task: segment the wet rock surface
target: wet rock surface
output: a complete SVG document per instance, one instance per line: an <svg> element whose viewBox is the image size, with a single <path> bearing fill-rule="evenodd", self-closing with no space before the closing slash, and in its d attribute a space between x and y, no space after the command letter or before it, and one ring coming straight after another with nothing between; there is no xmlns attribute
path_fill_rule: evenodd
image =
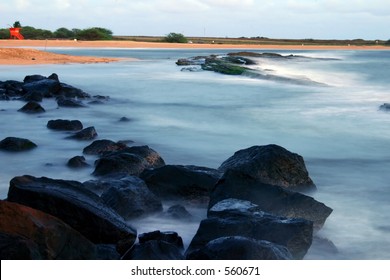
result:
<svg viewBox="0 0 390 280"><path fill-rule="evenodd" d="M126 224L120 216L105 205L101 198L89 191L80 183L75 181L57 180L43 177L39 178L31 176L16 177L11 180L7 200L31 207L47 213L59 218L78 231L94 243L114 244L123 239L131 239L135 242L136 234L136 230Z"/></svg>
<svg viewBox="0 0 390 280"><path fill-rule="evenodd" d="M37 145L31 141L27 139L15 137L8 137L0 141L0 150L3 150L13 152L19 152L33 149L37 147Z"/></svg>

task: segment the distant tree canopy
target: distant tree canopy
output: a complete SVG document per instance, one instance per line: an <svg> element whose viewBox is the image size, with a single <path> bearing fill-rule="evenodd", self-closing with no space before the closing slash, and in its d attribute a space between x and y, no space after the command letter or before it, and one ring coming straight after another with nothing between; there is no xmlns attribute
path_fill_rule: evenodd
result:
<svg viewBox="0 0 390 280"><path fill-rule="evenodd" d="M182 34L178 33L169 33L169 34L165 36L164 40L165 42L174 43L188 43L188 39Z"/></svg>
<svg viewBox="0 0 390 280"><path fill-rule="evenodd" d="M21 28L22 27L19 21L15 21L13 25L14 28Z"/></svg>
<svg viewBox="0 0 390 280"><path fill-rule="evenodd" d="M385 45L389 45L390 47L390 39L386 41Z"/></svg>
<svg viewBox="0 0 390 280"><path fill-rule="evenodd" d="M41 29L37 29L31 26L24 26L21 31L22 35L27 39L48 39L52 38L63 39L93 40L112 40L112 31L108 29L100 27L96 27L84 29L74 29L70 30L64 27L59 28L53 32L49 30ZM10 34L9 29L0 29L0 39L10 39ZM13 25L13 27L22 27L19 21L16 21Z"/></svg>

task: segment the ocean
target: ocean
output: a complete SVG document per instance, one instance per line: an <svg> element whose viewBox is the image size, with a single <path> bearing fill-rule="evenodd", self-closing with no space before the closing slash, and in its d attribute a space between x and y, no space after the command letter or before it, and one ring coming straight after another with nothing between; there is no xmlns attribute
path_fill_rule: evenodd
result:
<svg viewBox="0 0 390 280"><path fill-rule="evenodd" d="M37 116L16 112L24 105L23 101L0 101L0 139L11 136L27 138L38 144L38 148L28 152L12 154L0 152L0 198L6 198L9 182L14 176L29 175L84 181L92 179L93 167L77 171L67 168L66 163L71 157L82 154L82 149L90 143L66 139L67 133L48 130L45 126L50 119L79 119L85 127L95 126L100 139L135 141L132 145L147 145L159 152L168 164L198 165L216 168L236 151L255 145L277 144L303 156L310 175L319 190L311 196L335 209L318 235L335 243L338 253L312 247L305 259L390 259L390 113L379 109L380 105L390 101L390 51L311 51L249 50L259 52L273 52L285 55L293 54L295 59L256 58L258 63L252 70L261 76L229 76L207 71L182 71L175 63L178 58L216 54L221 55L238 50L186 49L47 49L52 52L85 55L137 58L137 61L123 61L114 63L25 66L0 66L0 80L22 80L26 75L37 74L47 76L56 72L61 81L82 89L92 95L110 96L109 102L82 108L58 108L54 100L45 100L42 104L46 112ZM174 230L181 234L187 246L196 231L199 221L206 216L205 209L188 208L198 219L190 224L171 223L152 216L133 223L140 233L152 230ZM87 155L87 160L92 166L96 157ZM122 117L130 118L130 122L119 122Z"/></svg>

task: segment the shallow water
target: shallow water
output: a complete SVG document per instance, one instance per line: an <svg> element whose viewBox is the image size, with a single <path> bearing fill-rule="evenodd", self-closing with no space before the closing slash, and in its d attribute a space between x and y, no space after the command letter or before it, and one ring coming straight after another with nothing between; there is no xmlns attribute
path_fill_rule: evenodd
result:
<svg viewBox="0 0 390 280"><path fill-rule="evenodd" d="M168 164L189 164L217 167L236 151L253 145L278 144L304 157L310 174L319 189L313 196L334 209L320 235L334 242L339 251L338 255L312 249L306 258L361 259L390 259L390 184L390 130L390 113L379 110L380 105L389 101L390 75L390 51L322 51L278 52L285 55L291 54L309 57L290 60L260 59L255 71L261 71L284 79L261 80L247 77L232 77L209 72L183 72L174 63L178 58L229 52L218 50L172 50L66 49L67 53L76 54L139 58L136 62L125 61L107 64L33 66L0 66L0 80L23 80L24 76L32 74L49 75L55 71L62 81L80 88L93 95L107 95L112 98L105 104L75 109L58 109L54 101L45 101L42 106L48 111L38 116L25 115L16 111L24 104L18 101L0 102L0 132L0 139L11 136L28 138L38 144L38 148L30 152L18 154L0 153L0 198L6 198L9 180L14 176L26 174L83 181L91 178L92 167L81 171L69 170L65 165L69 158L82 154L82 149L90 143L65 139L67 133L46 130L47 120L60 118L81 120L85 126L95 126L100 139L131 140L137 145L148 145L159 152ZM197 228L197 221L190 225L172 224L172 230L177 230L188 244ZM140 232L159 228L169 230L168 222L161 221L159 226L152 217L136 224ZM193 210L200 221L203 210ZM124 116L130 118L130 123L118 122ZM96 157L87 156L87 161L92 165ZM64 49L52 49L56 52L64 52Z"/></svg>

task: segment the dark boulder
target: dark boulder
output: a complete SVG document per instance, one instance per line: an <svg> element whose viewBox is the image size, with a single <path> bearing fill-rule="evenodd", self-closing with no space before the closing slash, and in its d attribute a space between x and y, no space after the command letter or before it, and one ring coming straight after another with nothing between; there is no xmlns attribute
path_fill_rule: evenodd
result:
<svg viewBox="0 0 390 280"><path fill-rule="evenodd" d="M33 149L37 147L37 145L31 141L27 139L14 137L8 137L0 141L0 150L10 151L15 152L24 151Z"/></svg>
<svg viewBox="0 0 390 280"><path fill-rule="evenodd" d="M61 87L60 83L56 80L45 78L44 79L36 80L29 81L24 83L23 88L23 89L26 93L33 92L39 92L45 97L52 97L54 96L60 91Z"/></svg>
<svg viewBox="0 0 390 280"><path fill-rule="evenodd" d="M57 94L57 96L61 96L67 99L89 99L91 96L87 93L80 89L74 87L70 85L63 83L60 84L60 89Z"/></svg>
<svg viewBox="0 0 390 280"><path fill-rule="evenodd" d="M122 258L124 260L182 260L185 258L182 254L180 249L173 245L164 241L152 240L142 244L137 244L132 247Z"/></svg>
<svg viewBox="0 0 390 280"><path fill-rule="evenodd" d="M267 241L239 236L230 236L228 237L224 237L218 238L209 242L202 248L194 251L186 256L186 259L191 260L289 260L294 259L286 247Z"/></svg>
<svg viewBox="0 0 390 280"><path fill-rule="evenodd" d="M10 183L7 201L16 202L45 212L59 218L77 230L94 243L115 244L119 241L125 239L135 241L136 237L136 230L127 224L117 213L113 211L95 194L89 191L80 183L75 181L57 180L43 177L37 178L30 176L23 176L13 178Z"/></svg>
<svg viewBox="0 0 390 280"><path fill-rule="evenodd" d="M47 128L55 130L72 131L76 131L84 129L82 123L78 120L66 120L58 119L56 120L52 120L48 121L47 126Z"/></svg>
<svg viewBox="0 0 390 280"><path fill-rule="evenodd" d="M223 74L230 75L241 75L245 73L248 69L248 68L230 62L225 59L221 58L217 58L209 57L210 58L206 58L205 63L201 65L202 69L207 71L211 71Z"/></svg>
<svg viewBox="0 0 390 280"><path fill-rule="evenodd" d="M19 111L25 113L34 114L41 113L45 112L45 110L39 103L32 101L30 101L17 111Z"/></svg>
<svg viewBox="0 0 390 280"><path fill-rule="evenodd" d="M80 131L69 137L68 137L69 139L86 140L91 140L97 137L98 135L94 127L92 126L93 127L88 127Z"/></svg>
<svg viewBox="0 0 390 280"><path fill-rule="evenodd" d="M97 249L97 255L96 259L99 260L120 260L121 256L116 249L116 246L112 244L98 244L96 245Z"/></svg>
<svg viewBox="0 0 390 280"><path fill-rule="evenodd" d="M135 146L129 147L124 150L125 152L137 155L146 160L147 164L148 163L146 168L157 168L161 167L165 165L165 163L160 154L145 144L144 146Z"/></svg>
<svg viewBox="0 0 390 280"><path fill-rule="evenodd" d="M119 174L123 175L124 174L132 176L139 176L145 169L148 165L145 159L144 159L139 156L129 153L122 152L112 153L113 154L106 155L99 159L95 163L95 169L92 175L99 176L106 176L111 175L113 176Z"/></svg>
<svg viewBox="0 0 390 280"><path fill-rule="evenodd" d="M167 213L166 211L165 216L173 219L180 220L191 220L193 217L187 210L183 205L177 204L168 208Z"/></svg>
<svg viewBox="0 0 390 280"><path fill-rule="evenodd" d="M62 96L59 96L57 99L57 103L59 107L65 107L76 108L87 107L79 100L70 98L66 98Z"/></svg>
<svg viewBox="0 0 390 280"><path fill-rule="evenodd" d="M0 88L1 88L6 91L5 92L4 94L6 94L8 98L20 97L24 95L23 86L23 82L16 81L12 80L7 80L9 81L1 82L0 83Z"/></svg>
<svg viewBox="0 0 390 280"><path fill-rule="evenodd" d="M2 247L1 253L2 259L96 259L96 246L79 233L59 219L45 213L20 204L4 201L0 201L0 228L1 236L0 247Z"/></svg>
<svg viewBox="0 0 390 280"><path fill-rule="evenodd" d="M136 177L125 177L117 181L113 179L108 182L111 187L108 190L104 191L101 197L105 204L113 209L125 219L138 218L150 214L160 212L162 211L162 203L148 188L142 180Z"/></svg>
<svg viewBox="0 0 390 280"><path fill-rule="evenodd" d="M121 117L119 120L119 122L129 122L132 120L130 118L126 117Z"/></svg>
<svg viewBox="0 0 390 280"><path fill-rule="evenodd" d="M11 234L0 232L0 260L39 260L43 258L36 243L28 239L23 236Z"/></svg>
<svg viewBox="0 0 390 280"><path fill-rule="evenodd" d="M23 83L27 83L26 84L39 81L47 79L47 77L40 75L37 74L33 75L29 75L25 76L24 81L23 79Z"/></svg>
<svg viewBox="0 0 390 280"><path fill-rule="evenodd" d="M386 103L382 104L379 108L380 110L389 111L390 111L390 103Z"/></svg>
<svg viewBox="0 0 390 280"><path fill-rule="evenodd" d="M218 180L221 173L214 169L204 167L192 166L171 165L167 165L162 167L144 171L140 176L146 183L153 193L165 199L177 199L177 198L189 200L196 202L207 202L208 200L210 191Z"/></svg>
<svg viewBox="0 0 390 280"><path fill-rule="evenodd" d="M99 155L104 153L107 152L119 151L124 149L128 146L120 142L116 142L109 140L104 139L102 140L97 140L92 143L88 146L83 149L83 153L85 154L92 155Z"/></svg>
<svg viewBox="0 0 390 280"><path fill-rule="evenodd" d="M178 235L178 233L171 231L166 232L156 231L152 231L154 232L143 233L138 236L140 245L141 244L143 244L149 241L155 240L159 241L163 241L171 244L175 246L180 250L184 250L184 246L182 238Z"/></svg>
<svg viewBox="0 0 390 280"><path fill-rule="evenodd" d="M42 93L37 91L32 91L27 93L21 98L21 99L25 101L31 101L38 102L42 102L43 98L44 97Z"/></svg>
<svg viewBox="0 0 390 280"><path fill-rule="evenodd" d="M284 246L289 250L295 259L302 259L312 243L313 223L303 219L292 219L274 216L263 212L258 211L253 213L247 212L243 212L232 210L226 210L219 213L217 217L213 217L206 219L201 222L197 232L187 250L187 255L195 250L203 248L209 241L222 237L235 236L242 236L259 240L264 240Z"/></svg>
<svg viewBox="0 0 390 280"><path fill-rule="evenodd" d="M103 153L101 158L96 161L94 175L99 176L111 175L120 174L125 174L133 176L139 176L145 169L152 168L156 168L165 165L164 161L158 153L152 149L147 146L135 146L133 147L127 147L119 151Z"/></svg>
<svg viewBox="0 0 390 280"><path fill-rule="evenodd" d="M259 206L262 211L268 212L274 215L291 218L302 218L313 222L316 229L321 228L333 210L324 204L313 199L313 198L300 193L290 191L278 186L270 185L262 183L252 177L245 174L240 171L230 170L229 168L210 194L210 200L209 209L218 202L230 198L234 198L243 200L247 200Z"/></svg>
<svg viewBox="0 0 390 280"><path fill-rule="evenodd" d="M293 153L278 145L268 145L264 146L255 146L238 151L231 157L221 164L219 170L224 172L229 169L238 171L244 174L248 175L262 183L272 185L280 186L293 191L302 191L313 190L316 188L308 173L303 159L300 155Z"/></svg>
<svg viewBox="0 0 390 280"><path fill-rule="evenodd" d="M84 156L76 156L72 158L67 162L67 166L73 168L81 168L90 166L88 165Z"/></svg>

